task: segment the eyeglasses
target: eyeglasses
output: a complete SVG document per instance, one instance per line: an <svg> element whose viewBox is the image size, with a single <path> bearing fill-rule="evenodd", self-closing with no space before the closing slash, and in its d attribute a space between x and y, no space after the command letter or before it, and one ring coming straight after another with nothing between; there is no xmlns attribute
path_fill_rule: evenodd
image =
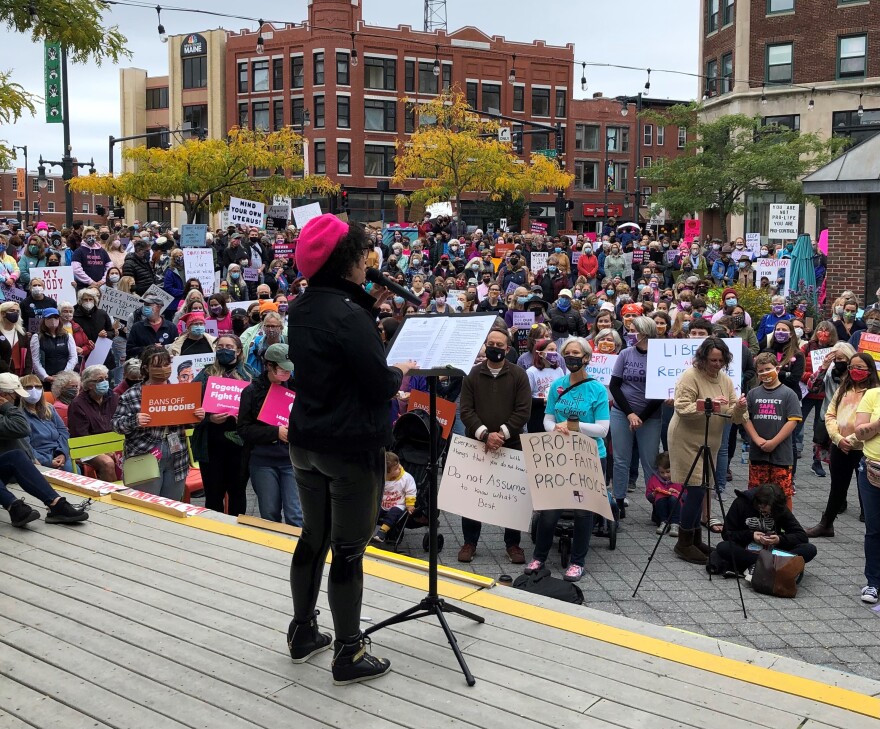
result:
<svg viewBox="0 0 880 729"><path fill-rule="evenodd" d="M863 371L867 372L871 371L869 369L865 367L849 366L847 370L851 372L854 371Z"/></svg>
<svg viewBox="0 0 880 729"><path fill-rule="evenodd" d="M215 348L216 350L233 351L233 352L237 351L235 347L235 346L220 345L216 345Z"/></svg>
<svg viewBox="0 0 880 729"><path fill-rule="evenodd" d="M26 391L35 390L43 390L42 385L22 385L23 389L28 390Z"/></svg>

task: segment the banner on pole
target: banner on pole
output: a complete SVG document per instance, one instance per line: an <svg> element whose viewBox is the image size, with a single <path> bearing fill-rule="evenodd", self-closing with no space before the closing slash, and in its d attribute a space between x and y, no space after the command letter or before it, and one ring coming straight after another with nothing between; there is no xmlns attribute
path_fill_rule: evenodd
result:
<svg viewBox="0 0 880 729"><path fill-rule="evenodd" d="M62 92L62 50L60 42L53 42L45 41L44 46L44 78L45 94L44 98L47 123L62 123L66 112L63 107Z"/></svg>

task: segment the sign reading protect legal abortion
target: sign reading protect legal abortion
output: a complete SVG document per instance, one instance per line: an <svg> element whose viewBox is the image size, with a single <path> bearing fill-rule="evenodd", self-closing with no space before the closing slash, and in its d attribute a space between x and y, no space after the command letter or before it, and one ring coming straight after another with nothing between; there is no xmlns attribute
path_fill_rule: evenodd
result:
<svg viewBox="0 0 880 729"><path fill-rule="evenodd" d="M646 398L651 399L667 399L673 397L676 383L680 376L692 366L693 358L704 339L651 339L648 343L646 382ZM741 394L742 364L742 340L738 338L725 338L724 340L733 356L732 362L726 370L732 381L737 395Z"/></svg>

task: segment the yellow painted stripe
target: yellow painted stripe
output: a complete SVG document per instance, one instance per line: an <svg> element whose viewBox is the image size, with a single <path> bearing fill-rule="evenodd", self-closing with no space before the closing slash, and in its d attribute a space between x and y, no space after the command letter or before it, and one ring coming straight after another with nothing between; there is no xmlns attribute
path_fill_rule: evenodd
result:
<svg viewBox="0 0 880 729"><path fill-rule="evenodd" d="M526 603L493 590L475 589L438 579L438 591L442 596L635 651L733 679L767 688L875 718L880 718L880 699L853 691L680 645L638 633ZM209 532L239 539L292 554L295 539L196 516L182 519L137 505L114 501L112 505L150 515ZM427 590L427 575L366 559L363 570L369 575L423 591ZM111 504L110 497L102 497L94 500Z"/></svg>

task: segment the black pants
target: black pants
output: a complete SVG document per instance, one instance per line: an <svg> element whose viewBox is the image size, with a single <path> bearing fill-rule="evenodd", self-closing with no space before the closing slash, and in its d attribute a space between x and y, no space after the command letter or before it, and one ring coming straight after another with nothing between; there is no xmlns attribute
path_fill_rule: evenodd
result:
<svg viewBox="0 0 880 729"><path fill-rule="evenodd" d="M840 509L845 502L850 484L863 456L862 450L853 449L848 453L844 453L838 446L831 444L829 454L830 490L823 517L827 526L831 526L836 518Z"/></svg>
<svg viewBox="0 0 880 729"><path fill-rule="evenodd" d="M327 552L332 549L332 561L328 581L328 597L337 640L350 641L359 636L363 583L363 554L375 530L380 500L384 487L385 453L383 448L355 454L321 453L290 446L290 456L295 471L303 514L303 529L292 559L290 576L295 618L300 621L307 621L316 607Z"/></svg>
<svg viewBox="0 0 880 729"><path fill-rule="evenodd" d="M242 465L244 451L242 447L225 438L219 428L215 430L209 426L209 445L210 459L199 463L205 495L205 506L209 509L220 512L224 512L224 498L228 495L228 513L234 516L247 513L247 496L246 492L248 477L247 471Z"/></svg>
<svg viewBox="0 0 880 729"><path fill-rule="evenodd" d="M740 572L753 565L757 562L759 552L747 549L735 543L727 541L722 541L717 546L717 552L728 567L733 568L735 563L735 569ZM814 544L807 543L790 548L778 549L804 558L805 563L809 563L817 554L817 549Z"/></svg>

